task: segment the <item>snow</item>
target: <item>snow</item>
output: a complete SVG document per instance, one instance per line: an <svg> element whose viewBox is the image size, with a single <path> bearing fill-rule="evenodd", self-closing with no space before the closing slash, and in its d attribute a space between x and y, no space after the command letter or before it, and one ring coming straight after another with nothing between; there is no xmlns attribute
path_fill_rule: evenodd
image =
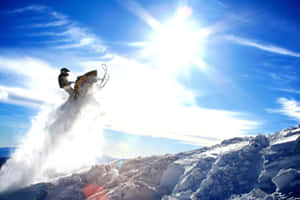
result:
<svg viewBox="0 0 300 200"><path fill-rule="evenodd" d="M236 151L244 147L250 143L248 142L240 142L236 144L231 144L226 146L220 147L218 147L204 153L206 156L217 157L222 153L223 154L227 153L231 151Z"/></svg>
<svg viewBox="0 0 300 200"><path fill-rule="evenodd" d="M275 142L271 144L273 145L280 144L281 143L285 143L289 142L294 141L300 136L300 134L296 134L298 135L291 135L293 136L283 138L279 140L273 141Z"/></svg>
<svg viewBox="0 0 300 200"><path fill-rule="evenodd" d="M94 165L102 154L103 138L102 134L101 113L97 112L98 106L94 96L90 95L76 101L67 101L61 105L46 105L32 122L33 125L11 157L2 167L0 173L0 192L28 186L34 183L38 183L42 181L48 181L54 178L69 174L88 166ZM90 137L85 137L88 132ZM98 120L100 123L93 123ZM85 148L78 148L83 146Z"/></svg>
<svg viewBox="0 0 300 200"><path fill-rule="evenodd" d="M291 168L289 169L281 169L278 173L272 180L275 184L277 189L277 191L282 191L287 193L295 191L299 196L300 194L300 171L295 169L291 169Z"/></svg>
<svg viewBox="0 0 300 200"><path fill-rule="evenodd" d="M253 137L235 138L224 141L217 145L171 155L165 155L114 161L104 164L95 165L86 171L82 171L67 177L63 177L50 182L35 184L13 192L0 194L0 200L13 200L20 199L27 200L31 199L48 200L70 199L117 200L200 200L213 199L219 200L228 199L234 200L241 199L245 200L256 199L272 200L279 199L300 199L300 144L299 129L294 128L275 133L268 136L260 135Z"/></svg>

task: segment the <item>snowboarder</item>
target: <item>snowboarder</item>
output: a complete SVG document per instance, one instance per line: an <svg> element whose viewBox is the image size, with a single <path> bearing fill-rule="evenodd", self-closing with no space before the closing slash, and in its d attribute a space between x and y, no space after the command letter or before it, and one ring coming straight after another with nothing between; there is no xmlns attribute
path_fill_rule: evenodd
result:
<svg viewBox="0 0 300 200"><path fill-rule="evenodd" d="M70 72L70 70L66 68L61 68L61 72L59 76L58 75L58 80L60 88L63 88L70 96L74 96L75 95L75 91L71 86L71 84L76 83L73 81L69 81L67 77L69 76L68 72Z"/></svg>

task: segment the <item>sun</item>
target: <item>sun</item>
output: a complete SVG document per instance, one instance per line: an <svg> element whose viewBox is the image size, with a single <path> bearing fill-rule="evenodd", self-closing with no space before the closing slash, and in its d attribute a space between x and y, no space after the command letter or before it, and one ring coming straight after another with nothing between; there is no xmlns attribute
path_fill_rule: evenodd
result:
<svg viewBox="0 0 300 200"><path fill-rule="evenodd" d="M192 14L192 9L186 6L178 9L174 17L165 25L156 30L152 36L150 44L148 48L148 52L153 56L158 66L169 73L175 73L182 69L186 69L193 64L198 65L201 60L199 58L203 52L205 39L209 33L206 29L195 29L193 25L192 20L189 19Z"/></svg>

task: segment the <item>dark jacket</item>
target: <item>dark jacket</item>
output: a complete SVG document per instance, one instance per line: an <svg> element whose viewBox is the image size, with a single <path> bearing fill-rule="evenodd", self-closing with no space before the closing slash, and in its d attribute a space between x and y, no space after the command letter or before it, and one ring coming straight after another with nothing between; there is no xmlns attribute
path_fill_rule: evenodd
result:
<svg viewBox="0 0 300 200"><path fill-rule="evenodd" d="M67 78L68 75L63 74L61 73L58 78L58 80L60 88L65 88L63 87L71 85L72 82L69 82Z"/></svg>

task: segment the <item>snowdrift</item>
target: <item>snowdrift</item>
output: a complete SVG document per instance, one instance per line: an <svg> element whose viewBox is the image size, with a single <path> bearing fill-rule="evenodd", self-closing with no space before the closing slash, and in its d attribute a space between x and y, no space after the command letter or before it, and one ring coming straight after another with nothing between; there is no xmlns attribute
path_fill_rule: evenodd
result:
<svg viewBox="0 0 300 200"><path fill-rule="evenodd" d="M235 138L226 140L215 146L202 148L192 151L171 155L172 154L116 161L103 165L95 165L85 172L79 173L50 182L37 184L9 193L0 194L0 200L14 200L18 199L27 200L60 200L64 199L81 200L85 199L92 200L198 200L214 199L218 200L231 199L300 199L300 128L292 128L274 133L268 136L260 135L253 137Z"/></svg>

